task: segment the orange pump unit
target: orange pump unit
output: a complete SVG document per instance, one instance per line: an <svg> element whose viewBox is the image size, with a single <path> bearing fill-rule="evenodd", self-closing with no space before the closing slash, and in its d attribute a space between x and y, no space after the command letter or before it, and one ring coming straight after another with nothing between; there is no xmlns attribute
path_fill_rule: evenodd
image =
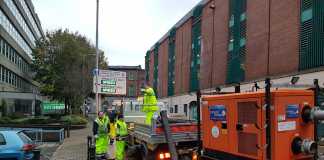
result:
<svg viewBox="0 0 324 160"><path fill-rule="evenodd" d="M239 93L230 94L202 96L202 148L203 156L211 158L228 160L239 159L263 160L267 159L278 160L312 159L316 150L317 145L314 141L314 124L312 121L314 118L323 116L323 112L314 110L314 95L313 91L307 90L274 90L270 92L269 88L269 93L271 105L267 111L266 94L263 92Z"/></svg>

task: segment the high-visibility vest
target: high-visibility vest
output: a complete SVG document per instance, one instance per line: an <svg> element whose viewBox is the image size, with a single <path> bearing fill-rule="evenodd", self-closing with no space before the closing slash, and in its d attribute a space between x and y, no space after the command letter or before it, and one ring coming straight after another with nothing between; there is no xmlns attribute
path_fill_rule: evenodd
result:
<svg viewBox="0 0 324 160"><path fill-rule="evenodd" d="M119 120L116 121L116 127L115 125L116 131L116 135L119 136L127 136L128 134L127 128L127 124L123 121Z"/></svg>
<svg viewBox="0 0 324 160"><path fill-rule="evenodd" d="M116 136L116 132L115 123L109 123L110 127L110 130L109 134L111 138L115 138Z"/></svg>
<svg viewBox="0 0 324 160"><path fill-rule="evenodd" d="M99 136L101 134L107 134L108 132L108 130L109 118L107 118L106 116L104 117L100 120L98 117L95 121L98 125L98 132Z"/></svg>
<svg viewBox="0 0 324 160"><path fill-rule="evenodd" d="M157 104L157 100L153 89L151 88L147 88L147 90L146 88L144 92L143 107L143 112L154 112L160 109L158 107Z"/></svg>

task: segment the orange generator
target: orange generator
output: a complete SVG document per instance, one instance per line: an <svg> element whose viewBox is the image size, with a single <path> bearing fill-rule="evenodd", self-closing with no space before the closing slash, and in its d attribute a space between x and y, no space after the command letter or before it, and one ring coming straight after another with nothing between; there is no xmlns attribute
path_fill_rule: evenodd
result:
<svg viewBox="0 0 324 160"><path fill-rule="evenodd" d="M314 140L314 124L312 120L317 117L323 117L323 111L316 112L314 105L314 92L311 90L271 90L271 92L269 87L266 92L234 93L230 94L202 96L202 123L202 153L203 157L207 157L213 159L236 160L267 160L265 159L279 160L313 159L317 146Z"/></svg>

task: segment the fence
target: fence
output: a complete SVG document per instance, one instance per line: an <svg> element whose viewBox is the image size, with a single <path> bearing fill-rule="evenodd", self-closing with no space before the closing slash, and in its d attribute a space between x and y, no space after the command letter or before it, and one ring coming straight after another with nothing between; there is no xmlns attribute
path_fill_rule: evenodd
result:
<svg viewBox="0 0 324 160"><path fill-rule="evenodd" d="M20 130L22 131L32 139L36 144L51 143L63 143L64 139L64 128L60 129L51 129L33 128L22 128L4 127L0 127L0 130Z"/></svg>

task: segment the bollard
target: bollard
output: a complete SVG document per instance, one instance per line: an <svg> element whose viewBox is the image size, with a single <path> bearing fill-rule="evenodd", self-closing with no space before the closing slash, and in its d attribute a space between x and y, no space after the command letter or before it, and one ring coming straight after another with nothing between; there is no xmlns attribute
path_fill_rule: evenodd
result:
<svg viewBox="0 0 324 160"><path fill-rule="evenodd" d="M87 137L88 141L88 149L87 153L88 151L87 160L96 160L95 145L93 142L92 136L89 136Z"/></svg>
<svg viewBox="0 0 324 160"><path fill-rule="evenodd" d="M67 124L67 136L69 139L70 135L70 124Z"/></svg>

